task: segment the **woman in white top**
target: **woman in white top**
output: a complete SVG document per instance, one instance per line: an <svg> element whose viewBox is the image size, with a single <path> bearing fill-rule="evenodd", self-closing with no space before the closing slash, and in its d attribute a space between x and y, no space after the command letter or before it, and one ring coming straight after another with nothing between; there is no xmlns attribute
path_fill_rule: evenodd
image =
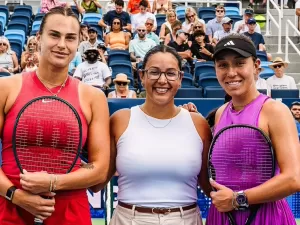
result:
<svg viewBox="0 0 300 225"><path fill-rule="evenodd" d="M142 83L147 93L145 103L131 108L119 110L111 116L111 163L108 181L117 170L119 175L118 184L118 205L114 212L110 225L133 225L146 224L157 225L161 224L186 225L202 225L200 211L197 205L197 184L209 195L210 187L207 174L207 157L211 139L211 132L205 119L199 114L174 106L174 96L181 85L182 75L181 58L174 49L164 45L160 45L153 48L146 54L142 68L139 72Z"/></svg>
<svg viewBox="0 0 300 225"><path fill-rule="evenodd" d="M206 28L205 25L205 21L201 19L198 18L196 11L191 7L187 7L185 11L185 22L183 22L182 27L182 29L186 32L190 34L193 32L193 27L197 21L203 24L203 29L205 33Z"/></svg>
<svg viewBox="0 0 300 225"><path fill-rule="evenodd" d="M115 85L115 90L113 91L108 94L108 98L137 98L135 91L131 90L129 90L128 86L130 82L131 81L127 79L127 75L122 73L118 73L120 74L117 74L115 80L114 78L113 82Z"/></svg>
<svg viewBox="0 0 300 225"><path fill-rule="evenodd" d="M10 44L8 39L6 37L2 36L1 38L0 36L0 72L5 72L14 73L18 72L19 68L18 60L15 52L11 50Z"/></svg>
<svg viewBox="0 0 300 225"><path fill-rule="evenodd" d="M177 16L175 10L172 9L168 11L166 17L167 22L166 20L166 22L162 24L161 29L159 34L159 38L162 40L165 40L167 34L172 33L172 24L177 20Z"/></svg>

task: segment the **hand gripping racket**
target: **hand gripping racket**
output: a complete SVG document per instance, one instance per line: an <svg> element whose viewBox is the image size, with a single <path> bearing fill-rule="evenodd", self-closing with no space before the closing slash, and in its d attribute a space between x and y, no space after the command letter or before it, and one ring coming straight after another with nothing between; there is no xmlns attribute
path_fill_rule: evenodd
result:
<svg viewBox="0 0 300 225"><path fill-rule="evenodd" d="M274 176L275 170L275 155L269 137L265 135L263 131L258 128L248 125L231 125L220 130L215 136L210 147L208 159L208 171L209 177L215 180L219 183L231 189L236 192L252 188L257 186L265 182ZM250 214L244 225L250 225L255 217L261 204L257 205L249 206ZM228 212L227 215L231 225L237 225L233 217L232 212Z"/></svg>
<svg viewBox="0 0 300 225"><path fill-rule="evenodd" d="M82 126L80 118L77 112L73 106L64 100L54 96L42 96L34 99L28 102L20 111L17 116L14 127L12 141L14 154L17 164L22 174L24 169L29 172L36 172L45 171L50 174L62 174L69 173L73 168L79 156L82 145ZM44 224L42 220L35 218L33 224L38 225Z"/></svg>

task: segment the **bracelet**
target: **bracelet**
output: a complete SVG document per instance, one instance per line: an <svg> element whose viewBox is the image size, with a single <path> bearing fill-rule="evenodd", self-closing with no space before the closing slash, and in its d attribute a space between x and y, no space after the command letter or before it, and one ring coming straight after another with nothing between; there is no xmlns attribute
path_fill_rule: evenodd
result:
<svg viewBox="0 0 300 225"><path fill-rule="evenodd" d="M234 210L238 210L238 208L235 203L236 195L234 191L233 193L232 202L232 206Z"/></svg>
<svg viewBox="0 0 300 225"><path fill-rule="evenodd" d="M57 175L54 175L54 178L53 187L52 191L55 192L56 188L56 184L58 179Z"/></svg>
<svg viewBox="0 0 300 225"><path fill-rule="evenodd" d="M50 175L50 183L49 192L52 192L53 185L52 176L54 175Z"/></svg>

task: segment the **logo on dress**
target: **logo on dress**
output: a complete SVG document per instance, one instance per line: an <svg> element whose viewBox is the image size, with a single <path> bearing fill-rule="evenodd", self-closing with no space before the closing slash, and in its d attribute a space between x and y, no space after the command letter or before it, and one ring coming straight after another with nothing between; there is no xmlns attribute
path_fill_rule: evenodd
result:
<svg viewBox="0 0 300 225"><path fill-rule="evenodd" d="M226 46L235 45L233 41L230 41L225 44L223 45Z"/></svg>

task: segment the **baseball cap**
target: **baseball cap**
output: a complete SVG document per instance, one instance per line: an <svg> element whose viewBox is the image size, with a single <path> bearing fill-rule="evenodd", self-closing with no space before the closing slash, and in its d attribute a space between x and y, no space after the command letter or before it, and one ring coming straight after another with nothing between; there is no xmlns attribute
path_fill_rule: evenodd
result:
<svg viewBox="0 0 300 225"><path fill-rule="evenodd" d="M247 9L246 7L244 14L248 14L253 15L254 14L254 10L252 8L248 7Z"/></svg>
<svg viewBox="0 0 300 225"><path fill-rule="evenodd" d="M221 21L221 25L231 23L233 23L233 19L232 21L229 17L224 17Z"/></svg>
<svg viewBox="0 0 300 225"><path fill-rule="evenodd" d="M97 33L98 33L97 29L93 27L90 27L88 30L88 32L93 31Z"/></svg>
<svg viewBox="0 0 300 225"><path fill-rule="evenodd" d="M89 27L89 26L88 22L85 21L81 23L80 26L83 27Z"/></svg>
<svg viewBox="0 0 300 225"><path fill-rule="evenodd" d="M247 24L256 24L256 20L254 18L250 18L249 20L248 18Z"/></svg>
<svg viewBox="0 0 300 225"><path fill-rule="evenodd" d="M93 47L90 47L83 52L85 53L91 51L93 51L98 52L97 48Z"/></svg>
<svg viewBox="0 0 300 225"><path fill-rule="evenodd" d="M187 35L189 34L185 32L185 31L181 29L176 32L176 36L180 35L181 33L185 33Z"/></svg>
<svg viewBox="0 0 300 225"><path fill-rule="evenodd" d="M239 54L243 57L247 58L251 56L257 58L256 49L254 45L251 41L252 40L247 40L246 41L247 37L241 34L231 34L221 39L217 44L215 48L215 52L213 58L216 59L220 52L222 52L225 50L231 50Z"/></svg>

